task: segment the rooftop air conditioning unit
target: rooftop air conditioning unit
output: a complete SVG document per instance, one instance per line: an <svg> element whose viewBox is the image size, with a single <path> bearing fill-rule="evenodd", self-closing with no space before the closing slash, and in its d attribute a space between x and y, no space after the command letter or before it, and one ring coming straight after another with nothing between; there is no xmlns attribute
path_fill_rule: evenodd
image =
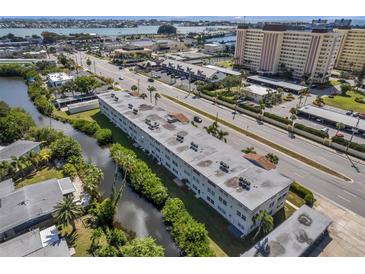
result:
<svg viewBox="0 0 365 274"><path fill-rule="evenodd" d="M133 113L136 114L138 114L138 109L133 109Z"/></svg>
<svg viewBox="0 0 365 274"><path fill-rule="evenodd" d="M132 104L128 104L128 108L131 109L133 109L133 105Z"/></svg>

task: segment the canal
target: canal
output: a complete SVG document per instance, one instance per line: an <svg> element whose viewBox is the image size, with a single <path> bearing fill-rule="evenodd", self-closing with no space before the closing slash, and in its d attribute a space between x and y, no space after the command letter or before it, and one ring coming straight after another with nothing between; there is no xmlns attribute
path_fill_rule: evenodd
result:
<svg viewBox="0 0 365 274"><path fill-rule="evenodd" d="M127 186L127 188L118 206L116 219L126 228L135 232L137 237L142 237L151 236L156 239L156 242L164 247L166 256L178 256L179 252L164 224L162 218L162 214L148 202L139 196ZM75 139L81 144L85 159L95 164L104 171L104 178L99 189L104 196L109 195L111 190L113 181L114 165L110 157L108 148L102 148L97 144L96 140L74 129L69 125L52 119L51 123L53 128L62 131L67 135ZM0 100L4 101L13 107L20 107L26 110L32 117L38 127L45 127L49 126L50 122L49 118L41 115L30 100L27 94L27 87L22 79L16 78L6 78L0 77Z"/></svg>

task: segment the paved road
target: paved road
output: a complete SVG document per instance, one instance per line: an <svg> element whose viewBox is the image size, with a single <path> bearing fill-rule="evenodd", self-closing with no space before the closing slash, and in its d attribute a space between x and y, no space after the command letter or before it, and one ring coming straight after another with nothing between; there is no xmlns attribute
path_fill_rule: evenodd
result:
<svg viewBox="0 0 365 274"><path fill-rule="evenodd" d="M268 139L293 150L330 167L344 174L353 179L353 183L346 182L309 166L286 155L235 131L229 128L224 129L229 132L228 143L240 150L248 146L254 146L257 152L264 154L272 152L278 155L280 159L278 170L283 174L299 182L313 190L313 191L330 199L338 204L359 214L365 217L365 166L364 162L358 160L354 160L359 172L352 168L348 159L340 153L300 137L290 138L286 131L274 127L268 124L259 125L255 119L239 114L234 116L231 110L221 106L215 105L206 100L199 99L195 99L178 89L157 81L153 83L148 82L146 77L138 75L126 69L120 70L115 66L110 64L106 61L91 56L87 56L95 63L96 73L113 78L118 82L123 89L128 89L139 81L140 92L145 92L148 96L147 87L152 84L159 93L167 94L175 97L214 115L218 113L219 117L247 129ZM191 117L195 114L191 111L162 97L158 102L158 104L170 111L181 111ZM82 53L83 63L85 65L86 55ZM124 80L117 80L121 75ZM212 123L208 121L203 122L207 124Z"/></svg>

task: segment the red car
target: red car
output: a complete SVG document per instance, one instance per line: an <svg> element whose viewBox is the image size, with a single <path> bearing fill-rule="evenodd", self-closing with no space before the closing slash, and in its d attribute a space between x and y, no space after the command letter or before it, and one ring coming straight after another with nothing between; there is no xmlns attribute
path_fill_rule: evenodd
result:
<svg viewBox="0 0 365 274"><path fill-rule="evenodd" d="M365 112L364 112L360 114L359 113L359 118L364 119L365 119Z"/></svg>
<svg viewBox="0 0 365 274"><path fill-rule="evenodd" d="M336 137L343 138L344 136L345 135L341 132L337 132L336 135Z"/></svg>

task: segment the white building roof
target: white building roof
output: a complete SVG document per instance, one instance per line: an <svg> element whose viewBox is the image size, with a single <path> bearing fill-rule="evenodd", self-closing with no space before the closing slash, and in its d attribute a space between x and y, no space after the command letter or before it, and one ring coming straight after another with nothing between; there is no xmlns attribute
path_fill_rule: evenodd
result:
<svg viewBox="0 0 365 274"><path fill-rule="evenodd" d="M262 96L264 96L268 94L267 87L265 87L258 85L252 84L249 86L245 88L249 90L249 92Z"/></svg>
<svg viewBox="0 0 365 274"><path fill-rule="evenodd" d="M99 95L100 100L104 101L131 122L163 146L181 159L209 180L220 189L228 194L252 211L277 194L289 187L292 181L274 170L267 171L254 165L243 157L241 152L233 148L229 145L208 134L201 129L194 127L190 123L186 124L176 123L172 124L167 121L169 113L160 107L150 104L143 99L119 92ZM251 189L248 191L240 189L238 182L240 177L246 178L251 184ZM155 130L150 130L149 125L146 124L146 119L159 123L159 128ZM220 167L221 160L228 165L228 172L222 171ZM138 114L134 114L129 107L129 103L138 110ZM192 142L198 145L199 149L195 151L190 148ZM183 143L176 140L178 134L185 137ZM111 94L118 98L117 102L111 95Z"/></svg>
<svg viewBox="0 0 365 274"><path fill-rule="evenodd" d="M234 71L230 69L224 68L218 66L210 65L206 65L205 67L212 69L217 70L221 72L229 75L240 76L241 74L240 72Z"/></svg>
<svg viewBox="0 0 365 274"><path fill-rule="evenodd" d="M196 75L200 74L197 72L199 72L203 73L206 77L207 78L212 78L217 72L218 74L218 70L213 69L196 65L184 62L174 60L170 59L167 59L162 62L162 65L164 65L167 67L171 66L175 68L175 69L179 66L180 68L186 72L188 72L188 69L190 69L192 73L196 74Z"/></svg>
<svg viewBox="0 0 365 274"><path fill-rule="evenodd" d="M358 121L358 118L338 112L331 110L326 109L310 105L306 105L306 106L299 108L299 112L300 112L312 115L316 117L325 119L334 122L338 122L342 123L347 126L354 128L355 128ZM360 118L358 126L358 129L365 131L365 120Z"/></svg>
<svg viewBox="0 0 365 274"><path fill-rule="evenodd" d="M63 72L59 72L61 73L54 73L48 74L48 79L53 82L64 81L68 81L73 79L73 77Z"/></svg>
<svg viewBox="0 0 365 274"><path fill-rule="evenodd" d="M291 216L269 234L266 237L268 242L269 252L266 256L271 257L298 257L303 255L322 234L328 227L331 223L331 221L328 217L305 205L303 205ZM263 256L258 250L260 243L259 243L253 247L241 256L248 257L252 257Z"/></svg>

